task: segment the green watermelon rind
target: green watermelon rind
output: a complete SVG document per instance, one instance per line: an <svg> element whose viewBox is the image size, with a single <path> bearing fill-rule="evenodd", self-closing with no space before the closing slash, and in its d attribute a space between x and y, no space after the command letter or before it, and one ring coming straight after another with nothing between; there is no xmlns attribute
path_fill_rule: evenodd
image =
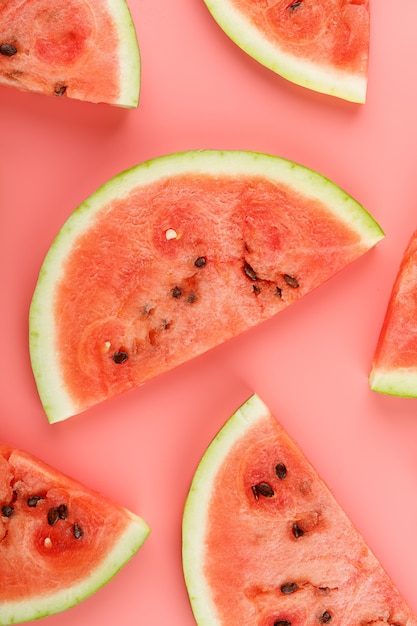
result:
<svg viewBox="0 0 417 626"><path fill-rule="evenodd" d="M138 40L136 31L132 16L128 5L125 0L107 0L108 8L117 28L118 38L118 51L120 67L120 93L118 99L114 104L127 108L134 108L138 107L140 89L141 73L141 61Z"/></svg>
<svg viewBox="0 0 417 626"><path fill-rule="evenodd" d="M64 271L65 260L73 248L75 240L91 226L97 213L112 199L126 197L137 185L145 185L162 178L182 173L242 175L258 175L285 182L326 204L339 219L343 220L359 234L364 245L369 249L385 236L382 229L370 214L353 198L332 181L313 170L281 157L257 152L243 151L196 150L170 154L146 161L119 174L106 182L77 208L66 221L52 243L42 265L31 303L29 317L29 337L30 359L39 394L47 417L51 423L63 420L73 415L77 408L73 400L67 392L60 374L59 358L55 346L55 323L53 311L54 289Z"/></svg>
<svg viewBox="0 0 417 626"><path fill-rule="evenodd" d="M266 39L261 31L242 13L228 0L204 0L209 11L218 24L231 40L250 56L277 74L294 83L309 89L356 103L362 104L366 102L367 78L344 70L322 65L293 56Z"/></svg>
<svg viewBox="0 0 417 626"><path fill-rule="evenodd" d="M39 597L33 596L23 601L3 602L0 607L0 626L6 626L35 620L65 611L85 600L111 580L127 563L138 551L150 533L150 529L144 520L127 510L131 520L111 549L89 574L77 584Z"/></svg>
<svg viewBox="0 0 417 626"><path fill-rule="evenodd" d="M396 370L386 370L381 366L373 367L369 376L369 383L371 390L382 394L407 398L417 398L417 372L416 368L400 368Z"/></svg>
<svg viewBox="0 0 417 626"><path fill-rule="evenodd" d="M229 419L210 443L203 455L194 474L184 507L182 526L182 557L184 578L193 613L199 626L222 626L222 622L218 616L216 607L202 567L207 561L204 539L207 533L207 524L209 517L210 498L201 498L201 494L211 494L215 487L216 477L232 447L241 439L245 437L246 432L265 416L270 414L269 410L257 394L253 394L245 403L241 405Z"/></svg>

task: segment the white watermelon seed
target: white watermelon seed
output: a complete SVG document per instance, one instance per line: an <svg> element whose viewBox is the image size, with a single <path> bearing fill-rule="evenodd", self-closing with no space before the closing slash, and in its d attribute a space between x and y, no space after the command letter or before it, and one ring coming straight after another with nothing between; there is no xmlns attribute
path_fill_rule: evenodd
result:
<svg viewBox="0 0 417 626"><path fill-rule="evenodd" d="M177 237L177 233L174 229L170 228L165 231L165 233L166 239L169 240L176 239Z"/></svg>

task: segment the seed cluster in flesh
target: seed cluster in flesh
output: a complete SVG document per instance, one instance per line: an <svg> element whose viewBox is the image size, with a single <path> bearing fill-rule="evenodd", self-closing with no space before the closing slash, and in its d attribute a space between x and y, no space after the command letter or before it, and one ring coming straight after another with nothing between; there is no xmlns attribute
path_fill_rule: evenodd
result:
<svg viewBox="0 0 417 626"><path fill-rule="evenodd" d="M68 506L64 503L59 504L59 505L51 507L47 510L46 517L47 524L52 527L56 525L61 520L67 520L69 513ZM16 503L19 497L17 491L13 490L13 498L11 503L3 504L1 508L1 514L3 518L12 518L15 514L20 515L24 515L24 506L17 506ZM30 509L36 508L39 503L44 500L44 497L39 495L33 495L26 498L26 506ZM72 533L75 539L80 539L83 537L84 533L82 526L76 522L72 522ZM46 538L45 546L50 545L50 539Z"/></svg>
<svg viewBox="0 0 417 626"><path fill-rule="evenodd" d="M262 481L256 484L251 487L254 496L257 501L260 497L267 498L273 498L275 494L273 487L267 482ZM286 581L280 585L280 592L284 595L290 595L297 592L300 587L298 583L294 581ZM281 482L287 478L287 467L281 460L275 464L275 474ZM318 614L317 619L319 624L326 624L332 622L332 615L328 610L324 610ZM292 522L292 533L295 539L298 539L304 536L305 532L299 525L297 521ZM291 620L287 619L278 619L273 622L273 626L292 626Z"/></svg>

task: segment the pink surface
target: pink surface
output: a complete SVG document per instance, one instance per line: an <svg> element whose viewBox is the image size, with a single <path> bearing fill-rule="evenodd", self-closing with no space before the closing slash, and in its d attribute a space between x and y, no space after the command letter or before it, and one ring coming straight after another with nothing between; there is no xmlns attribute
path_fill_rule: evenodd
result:
<svg viewBox="0 0 417 626"><path fill-rule="evenodd" d="M268 404L323 477L416 612L417 545L414 532L417 522L417 401L382 396L370 391L367 378L389 294L405 245L416 226L417 88L415 76L417 4L400 7L387 0L372 1L371 48L367 104L359 106L312 92L285 81L251 59L225 36L200 0L137 0L129 3L137 29L142 59L142 86L139 108L131 111L1 89L0 238L0 278L2 287L1 440L25 449L142 515L153 531L138 555L103 589L71 611L44 619L51 626L112 625L123 621L124 626L192 626L194 622L183 581L180 550L182 508L195 467L206 446L231 413L255 391ZM175 151L200 148L247 149L279 154L322 172L359 200L381 224L387 236L374 250L305 299L258 328L143 387L60 424L48 425L38 398L29 363L27 331L28 310L41 262L56 232L77 205L110 177L146 159Z"/></svg>

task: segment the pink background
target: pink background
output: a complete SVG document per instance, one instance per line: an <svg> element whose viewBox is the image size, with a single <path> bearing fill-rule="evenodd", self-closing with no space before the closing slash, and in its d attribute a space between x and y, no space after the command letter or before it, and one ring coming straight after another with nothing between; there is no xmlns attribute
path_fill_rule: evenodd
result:
<svg viewBox="0 0 417 626"><path fill-rule="evenodd" d="M2 287L0 385L1 420L0 439L31 452L145 517L153 531L140 552L105 588L75 608L44 620L51 626L107 626L123 622L125 626L192 626L194 622L183 583L180 553L182 509L192 475L204 449L229 416L254 390L265 400L316 467L416 612L417 553L417 400L384 397L369 390L367 378L391 287L406 243L416 226L417 160L416 2L372 1L371 47L367 104L356 105L312 92L287 82L251 59L224 35L200 0L130 0L142 56L142 85L139 109L131 111L1 89L0 238L0 283ZM28 359L27 332L28 309L41 262L56 232L74 209L108 178L146 159L175 151L201 148L248 149L278 154L320 171L358 199L380 223L387 236L376 248L311 295L267 323L139 389L59 425L49 426L38 399Z"/></svg>

